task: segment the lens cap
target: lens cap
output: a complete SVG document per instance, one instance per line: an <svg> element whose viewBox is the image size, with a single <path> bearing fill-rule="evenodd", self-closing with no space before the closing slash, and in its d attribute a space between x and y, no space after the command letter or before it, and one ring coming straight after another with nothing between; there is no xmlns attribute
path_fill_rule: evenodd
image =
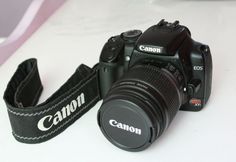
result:
<svg viewBox="0 0 236 162"><path fill-rule="evenodd" d="M153 140L154 129L154 125L148 113L144 111L145 105L140 105L137 101L134 102L130 100L118 99L113 99L103 104L98 114L98 120L100 128L107 139L112 143L118 147L125 150L130 151L139 151L143 150L150 145Z"/></svg>

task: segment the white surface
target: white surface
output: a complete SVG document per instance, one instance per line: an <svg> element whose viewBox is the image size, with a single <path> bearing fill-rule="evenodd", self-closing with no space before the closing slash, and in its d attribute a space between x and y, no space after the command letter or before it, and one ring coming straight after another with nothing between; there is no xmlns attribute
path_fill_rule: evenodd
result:
<svg viewBox="0 0 236 162"><path fill-rule="evenodd" d="M6 38L0 37L0 44L5 41Z"/></svg>
<svg viewBox="0 0 236 162"><path fill-rule="evenodd" d="M170 0L163 2L149 0L116 0L104 0L98 1L86 0L70 0L14 55L3 65L0 68L0 96L3 96L6 85L19 63L28 58L34 57L38 58L39 64L39 69L44 86L44 90L41 98L41 102L51 95L56 89L62 85L81 62L91 66L98 62L98 58L103 45L107 39L111 36L133 28L139 29L143 30L156 23L161 19L165 18L170 21L177 19L183 24L189 27L195 40L209 44L211 48L214 66L212 94L209 102L201 112L179 112L171 125L165 134L149 148L142 152L132 153L121 150L109 143L101 133L96 122L96 114L101 102L100 102L91 110L74 124L61 134L49 141L41 144L29 145L16 142L12 135L7 113L3 100L0 100L0 126L1 130L0 137L0 162L7 162L19 161L30 162L74 161L89 162L101 161L106 162L119 162L123 161L146 162L191 162L236 162L236 109L235 105L236 93L236 56L235 51L236 21L236 1L176 1Z"/></svg>

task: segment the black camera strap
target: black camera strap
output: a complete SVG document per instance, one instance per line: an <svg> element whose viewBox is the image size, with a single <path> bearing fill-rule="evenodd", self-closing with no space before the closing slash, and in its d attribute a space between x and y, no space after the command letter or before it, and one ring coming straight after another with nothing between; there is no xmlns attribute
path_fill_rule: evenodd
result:
<svg viewBox="0 0 236 162"><path fill-rule="evenodd" d="M100 95L98 81L97 68L95 67L91 69L85 65L80 65L73 75L69 78L65 84L61 87L50 97L43 103L36 106L43 89L38 70L36 59L29 59L20 64L10 81L4 94L4 99L6 103L14 137L20 142L29 143L39 143L50 139L59 134L84 114L100 100Z"/></svg>

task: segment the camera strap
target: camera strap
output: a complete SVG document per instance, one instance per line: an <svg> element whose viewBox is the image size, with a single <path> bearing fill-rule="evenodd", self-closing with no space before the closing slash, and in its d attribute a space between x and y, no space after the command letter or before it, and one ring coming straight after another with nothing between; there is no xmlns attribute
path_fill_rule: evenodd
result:
<svg viewBox="0 0 236 162"><path fill-rule="evenodd" d="M7 107L11 125L12 127L12 135L19 141L25 143L40 143L49 140L63 131L89 110L101 99L99 90L97 70L96 65L94 68L90 68L85 65L80 65L73 75L50 97L44 102L36 106L43 88L40 78L37 65L37 59L29 59L20 64L9 83L4 94L4 99Z"/></svg>

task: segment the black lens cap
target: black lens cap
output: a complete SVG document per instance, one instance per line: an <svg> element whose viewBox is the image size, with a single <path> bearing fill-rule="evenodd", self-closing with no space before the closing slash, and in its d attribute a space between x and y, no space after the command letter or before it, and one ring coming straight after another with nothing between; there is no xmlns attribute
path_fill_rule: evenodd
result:
<svg viewBox="0 0 236 162"><path fill-rule="evenodd" d="M143 150L149 146L154 140L155 128L153 121L150 120L152 119L149 115L149 113L144 110L146 106L141 105L137 102L132 102L131 100L117 99L113 99L103 104L98 114L98 121L100 128L107 139L112 143L118 147L125 150L130 151L139 151Z"/></svg>

